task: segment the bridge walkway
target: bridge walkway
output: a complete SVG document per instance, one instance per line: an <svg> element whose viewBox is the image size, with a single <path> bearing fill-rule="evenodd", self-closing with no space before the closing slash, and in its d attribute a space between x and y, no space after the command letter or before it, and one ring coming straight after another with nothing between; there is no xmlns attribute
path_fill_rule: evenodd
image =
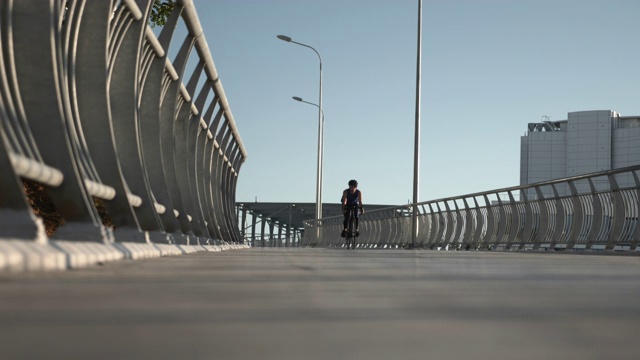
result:
<svg viewBox="0 0 640 360"><path fill-rule="evenodd" d="M358 359L637 359L636 339L640 328L640 259L635 256L581 255L560 253L458 252L429 251L256 248L218 253L205 252L137 261L120 261L86 269L63 272L0 274L0 359Z"/></svg>

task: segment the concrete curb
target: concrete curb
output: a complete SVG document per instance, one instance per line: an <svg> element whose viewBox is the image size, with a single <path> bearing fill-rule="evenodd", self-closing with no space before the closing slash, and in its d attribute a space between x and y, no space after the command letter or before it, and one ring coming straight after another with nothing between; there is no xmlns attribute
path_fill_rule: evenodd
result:
<svg viewBox="0 0 640 360"><path fill-rule="evenodd" d="M184 245L124 242L118 242L107 244L92 242L65 241L59 240L31 241L8 239L0 239L0 272L56 271L82 268L124 259L135 260L161 257L164 256L190 254L202 251L217 252L234 249L248 249L247 245Z"/></svg>
<svg viewBox="0 0 640 360"><path fill-rule="evenodd" d="M41 271L62 270L66 269L66 261L64 253L46 243L24 241L20 240L0 240L0 271L16 272L29 271Z"/></svg>
<svg viewBox="0 0 640 360"><path fill-rule="evenodd" d="M206 251L213 252L221 252L222 250L222 248L220 246L216 245L203 245Z"/></svg>
<svg viewBox="0 0 640 360"><path fill-rule="evenodd" d="M183 253L188 254L195 253L199 251L204 251L201 246L197 245L198 246L192 245L176 245Z"/></svg>
<svg viewBox="0 0 640 360"><path fill-rule="evenodd" d="M120 260L125 258L124 253L120 251L112 245L92 242L86 242L64 241L57 240L55 241L49 241L49 244L62 252L66 258L66 268L70 269L74 269L86 267L104 263L110 261Z"/></svg>
<svg viewBox="0 0 640 360"><path fill-rule="evenodd" d="M181 255L185 254L178 246L170 244L153 244L160 252L160 256Z"/></svg>
<svg viewBox="0 0 640 360"><path fill-rule="evenodd" d="M145 243L117 242L112 245L122 252L125 256L125 258L135 260L151 258L160 257L162 256L162 251L150 243Z"/></svg>

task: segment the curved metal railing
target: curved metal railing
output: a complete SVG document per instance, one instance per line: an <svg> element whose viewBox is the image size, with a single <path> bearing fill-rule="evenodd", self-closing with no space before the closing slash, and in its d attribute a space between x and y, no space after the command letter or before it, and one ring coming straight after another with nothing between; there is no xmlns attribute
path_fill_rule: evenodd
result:
<svg viewBox="0 0 640 360"><path fill-rule="evenodd" d="M422 202L415 205L407 205L367 212L360 217L360 234L358 248L392 248L413 246L422 248L531 250L546 249L636 250L640 237L640 227L638 221L640 210L640 181L638 175L640 165L550 181ZM305 221L305 234L302 241L302 246L344 247L344 239L340 237L343 217L333 217L319 220ZM413 210L417 211L418 231L415 244L411 242ZM567 195L562 195L562 189L567 189Z"/></svg>
<svg viewBox="0 0 640 360"><path fill-rule="evenodd" d="M57 239L108 242L112 240L185 244L225 242L242 242L234 212L236 182L239 170L247 155L239 134L192 0L178 0L157 38L146 23L154 1L150 0L2 0L0 10L0 168L0 238L34 239L40 236L39 225L21 189L20 179L31 179L46 185L52 201L66 222L55 234ZM115 225L115 232L103 226L92 197L102 199ZM173 61L168 59L167 51L174 40L181 41L180 50ZM176 27L182 23L187 30L184 39L175 39ZM198 66L187 75L187 62L193 57Z"/></svg>

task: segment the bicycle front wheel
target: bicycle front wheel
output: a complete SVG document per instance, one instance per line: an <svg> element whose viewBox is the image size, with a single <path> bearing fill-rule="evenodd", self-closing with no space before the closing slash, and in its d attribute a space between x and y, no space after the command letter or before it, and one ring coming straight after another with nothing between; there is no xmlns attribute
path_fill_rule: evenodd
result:
<svg viewBox="0 0 640 360"><path fill-rule="evenodd" d="M355 233L355 219L353 215L354 214L352 214L349 220L349 224L348 231L349 231L347 243L347 247L348 249L351 244L351 249L355 249L355 244L356 240Z"/></svg>

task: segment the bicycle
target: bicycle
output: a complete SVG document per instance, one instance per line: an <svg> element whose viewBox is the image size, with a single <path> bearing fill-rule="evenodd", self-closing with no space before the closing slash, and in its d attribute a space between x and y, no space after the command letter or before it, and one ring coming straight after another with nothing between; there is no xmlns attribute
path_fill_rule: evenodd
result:
<svg viewBox="0 0 640 360"><path fill-rule="evenodd" d="M358 231L355 229L356 215L355 211L359 211L360 207L353 205L348 205L347 210L349 213L348 225L346 237L346 245L347 249L352 248L350 249L355 249L356 239L359 235Z"/></svg>

